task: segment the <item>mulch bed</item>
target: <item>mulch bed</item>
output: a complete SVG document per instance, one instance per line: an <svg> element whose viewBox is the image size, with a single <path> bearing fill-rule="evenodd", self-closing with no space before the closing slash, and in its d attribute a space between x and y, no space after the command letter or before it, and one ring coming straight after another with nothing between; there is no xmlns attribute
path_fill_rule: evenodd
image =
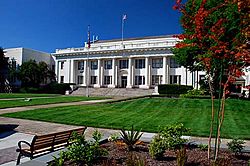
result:
<svg viewBox="0 0 250 166"><path fill-rule="evenodd" d="M117 145L116 143L112 142L107 142L109 143L102 144L101 147L107 149L109 154L105 157L99 159L99 160L95 161L94 166L114 166L112 165L123 166L128 165L128 162L132 161L131 160L131 158L135 159L140 160L147 166L176 166L177 164L175 151L166 151L163 158L159 160L152 159L149 154L148 148L148 144L144 143L140 145L136 145L134 151L130 152L127 150L126 146L122 145ZM204 151L198 148L194 148L190 149L187 149L187 155L188 157L187 162L187 166L209 166L209 162L207 158L207 151ZM235 158L234 154L227 150L220 150L220 157L225 161L223 165L228 166L248 166L248 160L250 160L250 154L244 154ZM78 164L67 162L66 161L66 165L76 165Z"/></svg>

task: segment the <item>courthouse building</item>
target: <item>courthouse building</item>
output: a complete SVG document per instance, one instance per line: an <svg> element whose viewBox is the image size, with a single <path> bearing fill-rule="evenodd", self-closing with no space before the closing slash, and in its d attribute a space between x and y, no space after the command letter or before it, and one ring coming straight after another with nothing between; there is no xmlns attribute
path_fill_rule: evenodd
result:
<svg viewBox="0 0 250 166"><path fill-rule="evenodd" d="M85 43L85 47L77 48L58 49L51 55L55 56L55 64L57 79L59 83L74 83L78 86L106 87L115 88L143 88L145 89L152 88L156 85L161 84L172 84L191 85L195 88L199 87L198 83L202 78L203 80L206 72L190 72L182 66L178 65L173 57L171 50L179 40L179 39L170 35L164 36L147 37L137 38L131 38L122 40L120 39L95 41L91 43L91 47L89 49L87 43ZM245 78L246 80L240 84L244 86L249 84L249 78Z"/></svg>

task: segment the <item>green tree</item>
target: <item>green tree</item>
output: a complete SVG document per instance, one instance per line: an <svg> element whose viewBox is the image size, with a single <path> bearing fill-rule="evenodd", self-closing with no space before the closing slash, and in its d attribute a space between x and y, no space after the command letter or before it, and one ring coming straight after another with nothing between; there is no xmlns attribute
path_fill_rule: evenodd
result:
<svg viewBox="0 0 250 166"><path fill-rule="evenodd" d="M34 60L30 60L26 62L25 62L22 64L18 73L18 76L19 78L22 82L22 86L25 87L39 87L41 83L42 84L46 84L50 82L51 81L55 81L55 74L54 72L50 70L49 66L44 62L42 61L38 63Z"/></svg>
<svg viewBox="0 0 250 166"><path fill-rule="evenodd" d="M0 47L0 92L4 92L5 90L5 82L7 77L8 71L8 59L9 58L5 57L3 48Z"/></svg>

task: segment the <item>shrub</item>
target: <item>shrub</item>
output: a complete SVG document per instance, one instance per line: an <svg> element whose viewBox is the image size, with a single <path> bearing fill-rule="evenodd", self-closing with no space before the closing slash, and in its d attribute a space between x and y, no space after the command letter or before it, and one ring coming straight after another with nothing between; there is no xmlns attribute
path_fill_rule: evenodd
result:
<svg viewBox="0 0 250 166"><path fill-rule="evenodd" d="M233 140L227 143L228 149L233 152L235 153L235 155L241 154L244 147L243 144L246 143L242 140L234 139Z"/></svg>
<svg viewBox="0 0 250 166"><path fill-rule="evenodd" d="M66 158L66 153L63 151L62 150L59 154L59 157L58 158L54 156L52 157L54 158L53 162L50 163L49 166L63 166L64 162Z"/></svg>
<svg viewBox="0 0 250 166"><path fill-rule="evenodd" d="M159 136L161 135L157 134L150 143L149 148L149 152L152 158L157 159L158 159L162 158L164 153L167 148L166 149L166 144L165 140L161 137Z"/></svg>
<svg viewBox="0 0 250 166"><path fill-rule="evenodd" d="M186 94L181 94L180 97L185 98L210 98L210 97L206 91L202 90L192 89L194 90L188 90Z"/></svg>
<svg viewBox="0 0 250 166"><path fill-rule="evenodd" d="M122 141L127 145L129 151L133 150L133 147L140 138L141 137L143 133L142 134L140 129L140 131L135 131L133 125L132 126L131 131L126 132L124 129L123 130L122 128L120 133Z"/></svg>
<svg viewBox="0 0 250 166"><path fill-rule="evenodd" d="M170 84L167 84L163 85L158 85L158 90L159 94L183 94L188 92L186 91L193 89L193 87L191 86L182 85Z"/></svg>
<svg viewBox="0 0 250 166"><path fill-rule="evenodd" d="M187 148L183 147L182 148L178 150L177 155L177 165L180 166L184 166L185 165L187 160L186 149Z"/></svg>
<svg viewBox="0 0 250 166"><path fill-rule="evenodd" d="M47 85L45 85L42 89L43 93L58 94L62 94L64 95L66 90L71 90L70 84L71 85L73 84L67 83L58 83L54 82L52 83L51 83Z"/></svg>
<svg viewBox="0 0 250 166"><path fill-rule="evenodd" d="M88 165L91 165L96 158L97 160L97 158L107 154L107 152L106 150L101 148L98 141L99 141L100 136L99 132L94 132L92 136L95 141L94 142L90 141L86 141L84 135L79 135L76 133L73 134L73 137L74 143L68 147L67 156L68 159L75 162L82 162Z"/></svg>
<svg viewBox="0 0 250 166"><path fill-rule="evenodd" d="M179 150L183 148L184 144L187 140L182 138L181 136L186 135L189 131L189 129L185 128L183 124L179 123L181 124L169 125L160 129L159 133L157 134L151 142L149 146L149 150L150 154L152 157L157 159L163 157L163 155L166 149L173 149L178 151Z"/></svg>
<svg viewBox="0 0 250 166"><path fill-rule="evenodd" d="M119 138L119 134L115 133L113 134L112 134L108 137L108 141L117 141Z"/></svg>

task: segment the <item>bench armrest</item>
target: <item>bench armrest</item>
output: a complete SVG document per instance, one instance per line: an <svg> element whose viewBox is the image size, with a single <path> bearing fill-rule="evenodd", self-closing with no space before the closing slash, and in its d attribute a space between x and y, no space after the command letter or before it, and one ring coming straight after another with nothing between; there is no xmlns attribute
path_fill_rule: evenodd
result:
<svg viewBox="0 0 250 166"><path fill-rule="evenodd" d="M18 144L18 148L20 148L16 150L18 151L22 150L22 144L26 144L27 145L31 148L31 144L26 141L19 141Z"/></svg>

